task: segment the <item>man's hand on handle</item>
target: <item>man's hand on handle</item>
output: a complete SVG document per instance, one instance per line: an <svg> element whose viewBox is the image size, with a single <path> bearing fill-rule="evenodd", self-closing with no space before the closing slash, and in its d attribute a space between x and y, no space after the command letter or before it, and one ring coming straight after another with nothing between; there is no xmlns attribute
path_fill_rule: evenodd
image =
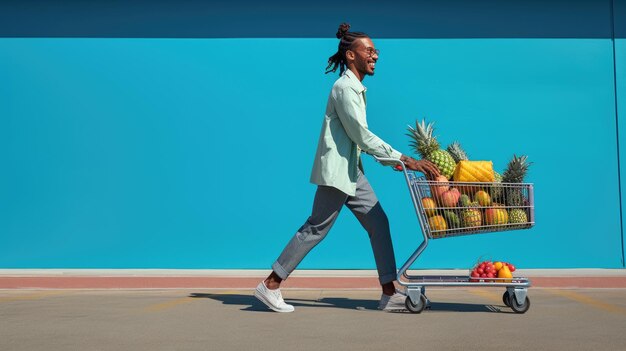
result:
<svg viewBox="0 0 626 351"><path fill-rule="evenodd" d="M427 160L416 160L407 156L403 155L400 159L406 166L408 168L414 171L417 171L425 174L428 179L434 179L441 174L440 173L436 165L431 162Z"/></svg>

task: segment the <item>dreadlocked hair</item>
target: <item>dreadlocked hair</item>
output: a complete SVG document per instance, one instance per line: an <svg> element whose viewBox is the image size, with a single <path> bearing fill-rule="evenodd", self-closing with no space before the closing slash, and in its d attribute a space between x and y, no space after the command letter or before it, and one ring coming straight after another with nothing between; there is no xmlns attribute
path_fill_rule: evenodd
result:
<svg viewBox="0 0 626 351"><path fill-rule="evenodd" d="M325 73L336 72L337 68L341 69L338 75L342 75L346 68L347 63L346 56L346 51L351 49L353 44L356 39L370 37L366 34L361 32L349 32L350 26L348 23L342 23L339 27L336 36L340 41L338 47L338 51L328 59L328 65Z"/></svg>

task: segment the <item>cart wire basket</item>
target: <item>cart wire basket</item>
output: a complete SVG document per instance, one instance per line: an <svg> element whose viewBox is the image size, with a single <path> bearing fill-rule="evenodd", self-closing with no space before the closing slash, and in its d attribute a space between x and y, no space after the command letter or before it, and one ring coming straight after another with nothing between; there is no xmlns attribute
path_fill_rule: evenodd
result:
<svg viewBox="0 0 626 351"><path fill-rule="evenodd" d="M469 274L465 276L414 276L407 273L408 269L417 259L427 246L429 240L476 234L528 229L535 225L533 183L524 183L442 182L429 180L406 168L403 162L396 159L375 157L378 162L389 165L398 165L402 168L420 225L424 240L398 272L398 282L407 288L406 308L411 312L419 313L429 306L429 302L425 295L425 289L429 286L475 286L504 287L503 303L517 313L524 313L530 308L530 301L527 295L527 290L530 286L530 281L525 277L476 279L470 279Z"/></svg>
<svg viewBox="0 0 626 351"><path fill-rule="evenodd" d="M416 208L420 221L424 226L424 230L429 239L435 239L456 236L531 228L534 223L533 185L526 183L482 183L460 182L444 182L430 181L418 176L413 172L407 172L411 192L416 201ZM472 197L478 197L479 201L471 201Z"/></svg>

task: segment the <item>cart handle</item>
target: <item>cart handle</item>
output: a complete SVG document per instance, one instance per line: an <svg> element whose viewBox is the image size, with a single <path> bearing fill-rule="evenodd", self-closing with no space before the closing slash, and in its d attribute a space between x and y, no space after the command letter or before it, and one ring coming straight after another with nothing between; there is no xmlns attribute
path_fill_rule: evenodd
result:
<svg viewBox="0 0 626 351"><path fill-rule="evenodd" d="M377 162L382 163L391 163L396 165L392 167L398 171L402 171L406 172L407 170L405 164L401 160L393 158L386 158L380 157L373 155L373 156Z"/></svg>

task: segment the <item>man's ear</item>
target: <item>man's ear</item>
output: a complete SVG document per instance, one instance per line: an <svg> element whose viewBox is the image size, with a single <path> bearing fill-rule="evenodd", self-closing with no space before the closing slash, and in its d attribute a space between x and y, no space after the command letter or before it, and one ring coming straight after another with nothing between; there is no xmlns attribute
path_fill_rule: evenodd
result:
<svg viewBox="0 0 626 351"><path fill-rule="evenodd" d="M354 61L355 59L355 53L351 50L347 50L346 53L346 57L347 61Z"/></svg>

